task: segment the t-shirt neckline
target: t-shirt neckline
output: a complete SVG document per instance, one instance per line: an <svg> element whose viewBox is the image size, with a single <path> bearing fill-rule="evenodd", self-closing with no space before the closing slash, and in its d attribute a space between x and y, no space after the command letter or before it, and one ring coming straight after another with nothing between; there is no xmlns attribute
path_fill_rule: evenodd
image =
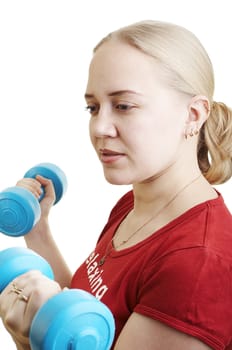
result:
<svg viewBox="0 0 232 350"><path fill-rule="evenodd" d="M110 256L113 257L117 257L128 254L138 249L146 244L148 244L152 241L157 239L163 234L168 231L172 229L176 226L180 224L185 220L201 211L210 206L220 205L224 203L223 197L221 195L217 190L215 190L219 197L212 199L210 199L198 204L191 208L186 211L176 218L172 220L164 226L159 229L143 240L129 247L122 249L118 250L117 251L113 245L113 237L117 229L120 224L133 208L133 206L126 211L121 217L119 217L111 227L112 232L111 236L110 251L111 251Z"/></svg>

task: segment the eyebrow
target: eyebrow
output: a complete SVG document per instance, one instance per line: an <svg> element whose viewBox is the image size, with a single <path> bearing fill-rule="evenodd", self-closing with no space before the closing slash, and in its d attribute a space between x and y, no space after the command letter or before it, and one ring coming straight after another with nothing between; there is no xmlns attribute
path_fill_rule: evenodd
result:
<svg viewBox="0 0 232 350"><path fill-rule="evenodd" d="M142 96L142 94L138 92L131 90L117 90L119 91L114 91L107 94L107 96L111 97L114 96L118 96L128 94L137 95ZM83 96L86 98L92 98L95 96L92 94L87 93Z"/></svg>

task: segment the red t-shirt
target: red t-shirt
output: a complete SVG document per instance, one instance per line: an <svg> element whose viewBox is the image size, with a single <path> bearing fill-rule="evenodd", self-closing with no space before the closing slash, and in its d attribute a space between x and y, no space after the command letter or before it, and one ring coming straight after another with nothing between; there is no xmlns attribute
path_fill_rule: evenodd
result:
<svg viewBox="0 0 232 350"><path fill-rule="evenodd" d="M160 229L143 241L131 247L116 252L111 245L112 250L102 266L98 265L99 259L104 255L118 225L133 207L133 192L128 192L119 201L113 209L94 251L75 273L72 282L72 288L79 288L90 292L107 305L111 310L114 316L116 324L116 339L131 314L135 312L158 320L175 329L195 337L217 350L232 349L232 217L220 194L217 199L207 201L194 207Z"/></svg>

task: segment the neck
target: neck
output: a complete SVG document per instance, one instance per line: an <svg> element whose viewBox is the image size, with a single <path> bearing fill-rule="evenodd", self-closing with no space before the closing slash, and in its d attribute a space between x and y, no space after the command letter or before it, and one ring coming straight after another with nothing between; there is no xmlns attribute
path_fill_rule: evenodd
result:
<svg viewBox="0 0 232 350"><path fill-rule="evenodd" d="M133 186L134 200L134 208L133 212L137 215L141 215L146 214L155 207L158 208L163 206L171 198L180 190L182 194L177 198L183 200L183 196L188 199L190 193L192 199L193 187L197 193L196 194L196 204L198 202L197 195L200 195L199 201L205 197L201 197L205 195L207 199L210 194L214 193L215 194L211 186L201 174L200 170L197 165L192 171L188 173L186 167L179 167L177 172L174 165L167 170L167 171L157 175L142 183L136 184ZM185 189L187 190L181 191L188 184L192 185ZM199 177L199 179L191 184L191 181Z"/></svg>

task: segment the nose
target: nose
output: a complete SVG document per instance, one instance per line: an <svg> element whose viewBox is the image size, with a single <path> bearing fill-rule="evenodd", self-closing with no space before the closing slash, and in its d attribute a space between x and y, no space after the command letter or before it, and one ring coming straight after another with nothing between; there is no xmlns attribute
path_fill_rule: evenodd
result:
<svg viewBox="0 0 232 350"><path fill-rule="evenodd" d="M114 119L111 115L109 111L105 110L102 108L103 109L99 109L98 114L92 118L91 117L90 124L90 131L91 135L98 138L111 137L116 137L118 134Z"/></svg>

